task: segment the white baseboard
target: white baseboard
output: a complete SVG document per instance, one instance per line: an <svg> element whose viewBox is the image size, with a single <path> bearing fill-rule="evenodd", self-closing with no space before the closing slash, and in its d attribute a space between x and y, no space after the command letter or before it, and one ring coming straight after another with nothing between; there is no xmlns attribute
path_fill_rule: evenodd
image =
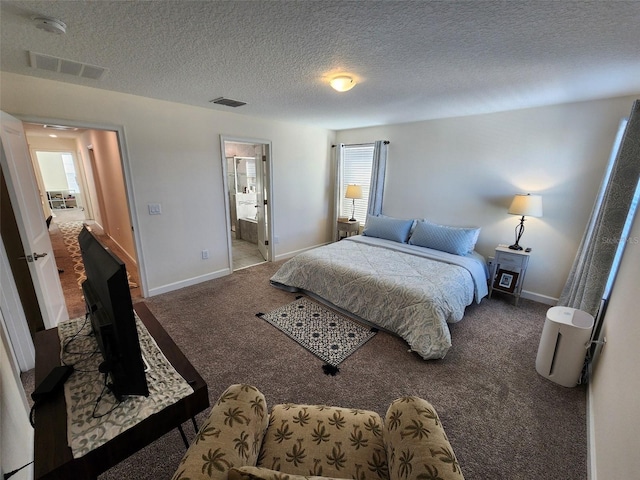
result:
<svg viewBox="0 0 640 480"><path fill-rule="evenodd" d="M541 303L553 306L557 306L558 298L556 298L544 295L529 291L523 290L521 293L521 298L525 298L531 300Z"/></svg>
<svg viewBox="0 0 640 480"><path fill-rule="evenodd" d="M177 290L186 287L198 284L210 280L222 277L232 273L229 268L224 268L224 269L201 276L195 277L154 288L149 290L149 297Z"/></svg>

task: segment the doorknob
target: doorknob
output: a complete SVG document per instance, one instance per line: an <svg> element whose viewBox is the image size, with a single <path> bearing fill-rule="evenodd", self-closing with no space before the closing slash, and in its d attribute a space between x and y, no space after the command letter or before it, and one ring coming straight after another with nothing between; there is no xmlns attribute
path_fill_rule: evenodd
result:
<svg viewBox="0 0 640 480"><path fill-rule="evenodd" d="M18 257L20 259L25 259L29 262L33 262L38 260L37 259L47 256L47 252L40 254L34 252L33 255L29 255Z"/></svg>

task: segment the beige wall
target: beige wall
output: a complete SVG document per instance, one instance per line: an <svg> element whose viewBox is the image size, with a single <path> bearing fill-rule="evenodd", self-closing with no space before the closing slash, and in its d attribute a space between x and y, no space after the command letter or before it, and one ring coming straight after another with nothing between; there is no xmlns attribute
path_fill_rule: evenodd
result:
<svg viewBox="0 0 640 480"><path fill-rule="evenodd" d="M477 246L478 251L486 256L492 255L496 244L512 244L519 218L506 213L514 193L540 193L543 197L544 218L528 218L521 245L533 248L524 288L530 298L553 304L560 295L593 205L621 118L629 115L635 96L597 101L562 105L492 114L350 130L338 132L337 141L344 143L359 143L382 139L390 140L383 214L407 218L425 218L445 224L482 226L482 230Z"/></svg>
<svg viewBox="0 0 640 480"><path fill-rule="evenodd" d="M332 131L162 101L1 72L2 90L0 108L15 116L74 121L102 127L114 126L122 128L134 195L132 203L140 246L137 260L144 262L147 288L152 295L230 273L224 202L220 135L267 140L272 142L273 178L273 219L276 259L289 253L327 242L331 236L331 228L327 221L332 195L330 168L330 148L335 136ZM148 203L162 203L162 215L148 215ZM210 250L210 259L202 260L200 253L204 249Z"/></svg>
<svg viewBox="0 0 640 480"><path fill-rule="evenodd" d="M99 182L99 187L102 192L101 208L98 208L98 202L93 202L94 215L97 221L104 230L127 254L132 261L137 262L136 251L132 234L132 227L126 189L117 136L115 132L102 130L90 130L81 138L83 155L85 159L85 170L89 169L94 183ZM96 169L94 170L89 159L88 146L92 146L96 161ZM97 193L93 192L91 197L97 200Z"/></svg>
<svg viewBox="0 0 640 480"><path fill-rule="evenodd" d="M616 278L606 315L603 330L606 343L594 368L593 378L589 391L589 402L592 478L601 480L637 478L640 467L638 428L640 424L640 374L638 368L640 364L640 288L640 208L636 214L623 256L621 266Z"/></svg>

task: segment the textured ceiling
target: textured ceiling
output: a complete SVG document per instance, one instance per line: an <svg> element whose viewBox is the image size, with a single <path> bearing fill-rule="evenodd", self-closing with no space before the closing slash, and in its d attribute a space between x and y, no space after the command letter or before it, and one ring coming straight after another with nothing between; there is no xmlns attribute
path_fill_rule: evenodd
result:
<svg viewBox="0 0 640 480"><path fill-rule="evenodd" d="M1 0L0 70L226 111L340 129L475 114L640 93L640 2L598 1L356 1L11 1ZM99 81L29 67L29 51L108 68ZM56 17L67 24L67 33L59 36L35 28L31 19L34 14ZM327 86L330 75L349 72L359 81L351 91L339 94ZM208 103L212 99L223 96L248 103L235 109Z"/></svg>

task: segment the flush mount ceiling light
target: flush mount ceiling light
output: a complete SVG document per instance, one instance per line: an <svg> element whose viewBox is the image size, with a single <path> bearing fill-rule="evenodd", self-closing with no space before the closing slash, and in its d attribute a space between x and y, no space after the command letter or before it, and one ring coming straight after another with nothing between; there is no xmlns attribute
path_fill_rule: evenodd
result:
<svg viewBox="0 0 640 480"><path fill-rule="evenodd" d="M345 92L349 90L354 87L356 83L352 77L348 76L338 76L330 80L330 84L332 88L339 92Z"/></svg>
<svg viewBox="0 0 640 480"><path fill-rule="evenodd" d="M32 19L36 28L43 30L50 33L58 34L62 34L66 33L66 24L60 20L56 19L52 17L40 16L34 16Z"/></svg>

